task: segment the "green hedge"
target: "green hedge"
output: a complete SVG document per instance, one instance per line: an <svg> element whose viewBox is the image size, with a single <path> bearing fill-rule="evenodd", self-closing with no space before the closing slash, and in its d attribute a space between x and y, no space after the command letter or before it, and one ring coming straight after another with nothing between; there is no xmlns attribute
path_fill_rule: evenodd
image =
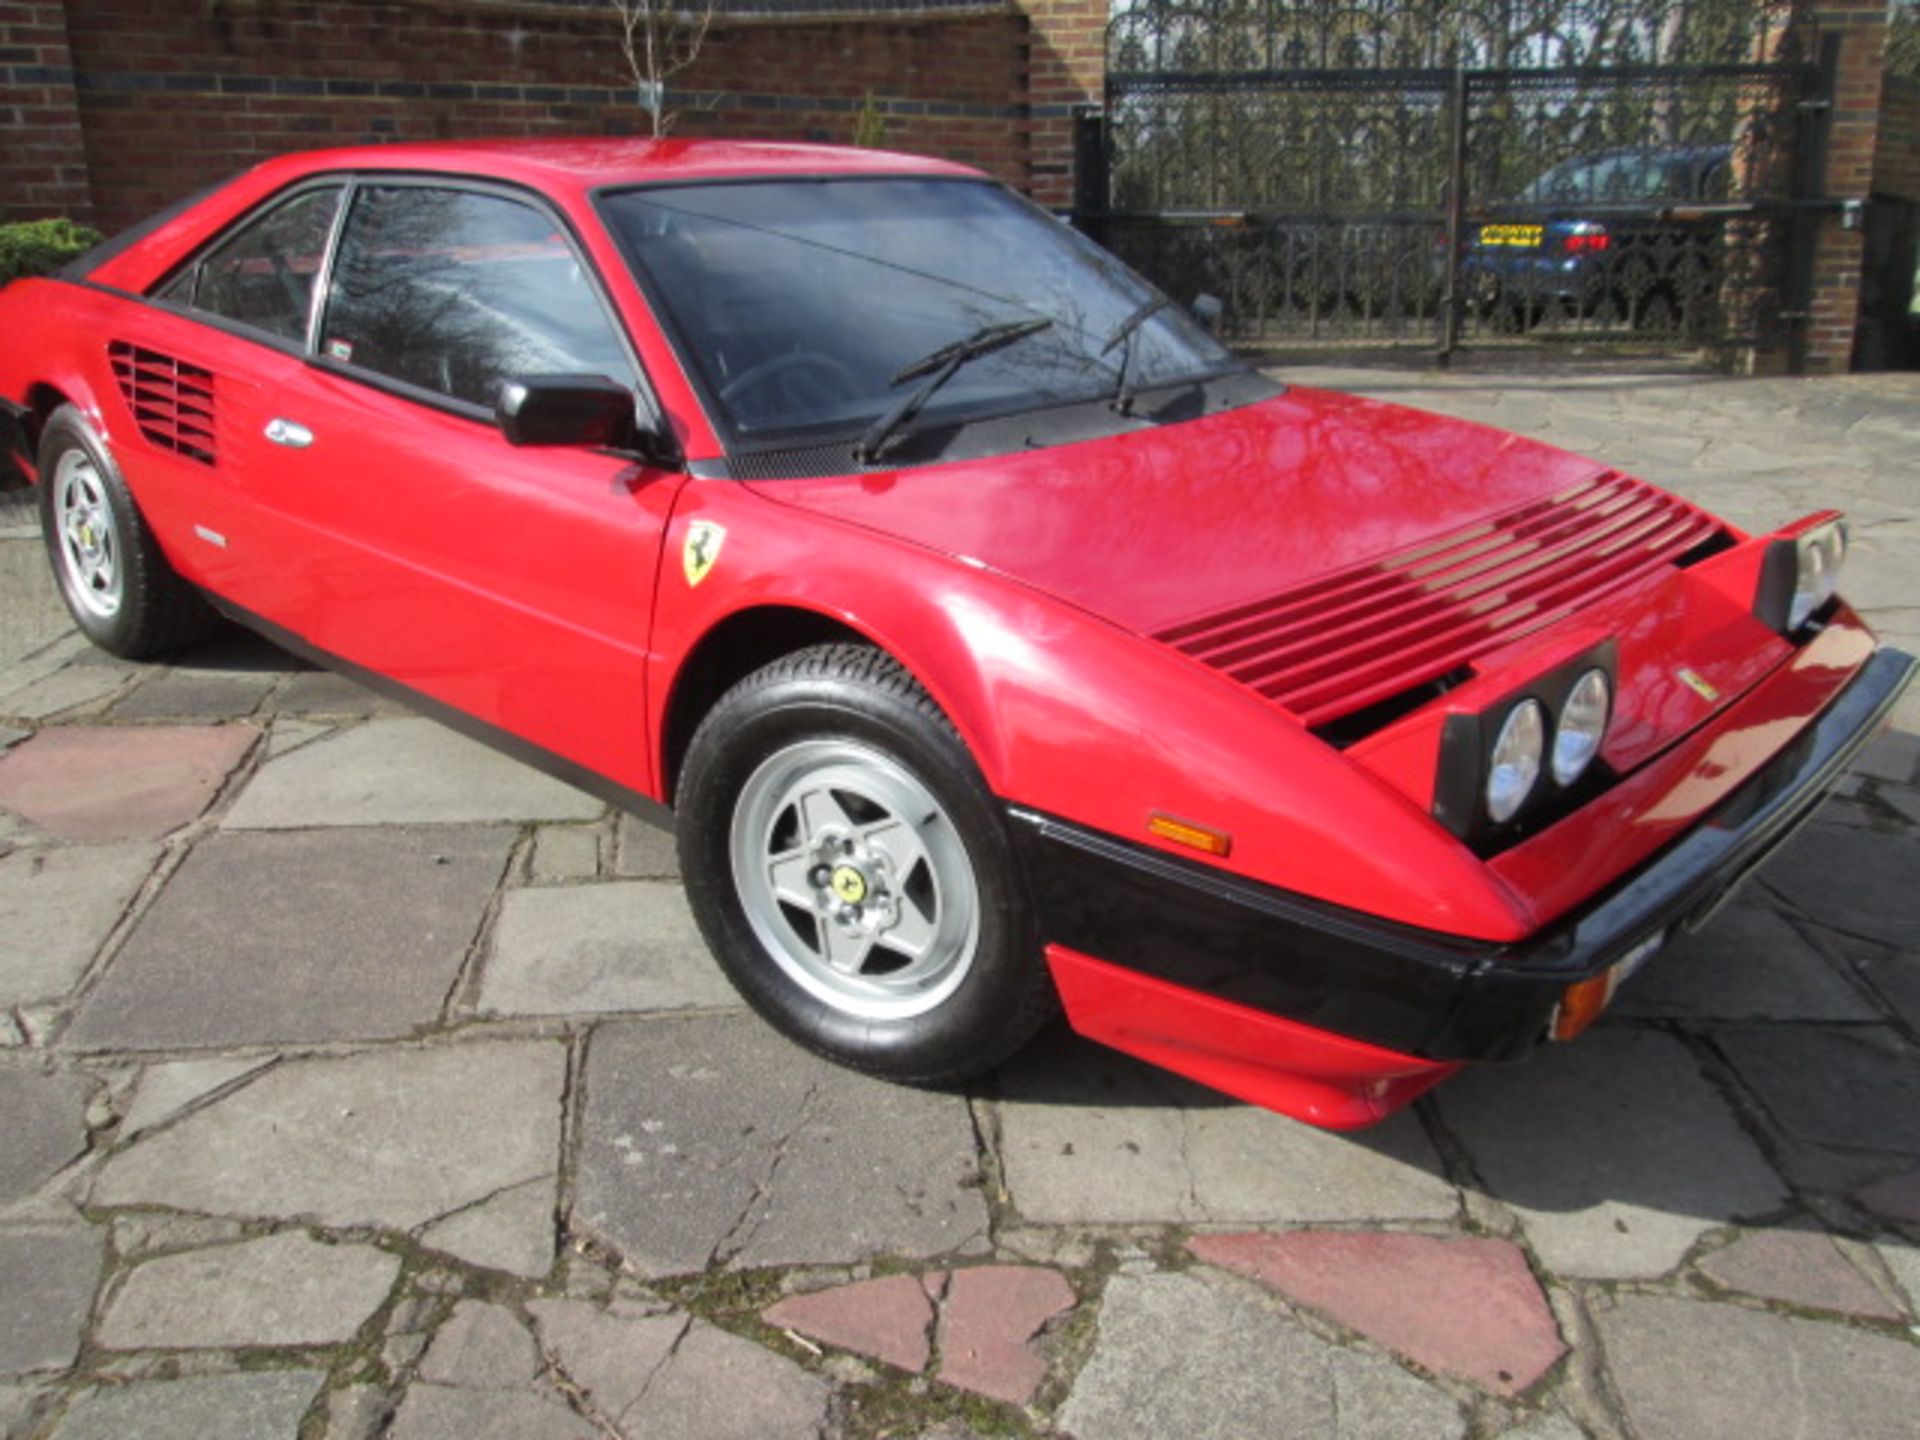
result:
<svg viewBox="0 0 1920 1440"><path fill-rule="evenodd" d="M21 277L51 272L99 242L103 237L96 231L63 218L0 225L0 286Z"/></svg>

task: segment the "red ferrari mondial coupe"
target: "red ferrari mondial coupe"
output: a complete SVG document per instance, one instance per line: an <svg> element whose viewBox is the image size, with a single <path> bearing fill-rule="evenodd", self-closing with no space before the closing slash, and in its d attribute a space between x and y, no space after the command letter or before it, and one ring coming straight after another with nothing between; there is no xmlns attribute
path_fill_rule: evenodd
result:
<svg viewBox="0 0 1920 1440"><path fill-rule="evenodd" d="M588 140L339 150L270 161L0 299L0 396L40 493L51 562L80 629L114 654L148 657L187 643L217 610L632 808L675 818L688 899L719 961L748 1002L798 1042L853 1067L918 1083L956 1079L1004 1060L1057 1008L1087 1035L1255 1102L1331 1127L1375 1122L1469 1061L1506 1061L1586 1027L1633 969L1711 910L1811 810L1883 719L1915 663L1876 641L1833 590L1846 532L1830 512L1754 538L1626 474L1503 432L1263 378L1098 248L978 172L922 158L804 146Z"/></svg>

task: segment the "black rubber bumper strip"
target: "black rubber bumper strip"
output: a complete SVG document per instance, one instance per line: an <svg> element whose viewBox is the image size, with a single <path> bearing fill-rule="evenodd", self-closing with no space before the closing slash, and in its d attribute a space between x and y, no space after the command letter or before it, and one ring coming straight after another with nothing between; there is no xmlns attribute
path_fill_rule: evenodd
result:
<svg viewBox="0 0 1920 1440"><path fill-rule="evenodd" d="M1231 1002L1412 1055L1439 1060L1508 1061L1525 1057L1541 1039L1565 986L1593 976L1657 933L1696 925L1722 903L1734 887L1807 820L1878 729L1919 666L1904 652L1882 647L1807 728L1693 829L1586 906L1519 943L1496 945L1402 925L1272 887L1017 806L1008 809L1047 941Z"/></svg>

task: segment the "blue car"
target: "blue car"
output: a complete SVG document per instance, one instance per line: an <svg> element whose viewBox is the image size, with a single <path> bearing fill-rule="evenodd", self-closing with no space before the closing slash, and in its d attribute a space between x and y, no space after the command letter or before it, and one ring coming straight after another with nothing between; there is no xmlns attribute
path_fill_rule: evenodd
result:
<svg viewBox="0 0 1920 1440"><path fill-rule="evenodd" d="M1510 215L1495 214L1468 229L1462 266L1468 300L1482 319L1526 329L1548 316L1570 316L1645 330L1706 330L1705 317L1718 300L1721 226L1716 218L1671 213L1676 206L1724 201L1731 190L1732 146L1715 144L1620 149L1575 157L1549 168L1512 199Z"/></svg>

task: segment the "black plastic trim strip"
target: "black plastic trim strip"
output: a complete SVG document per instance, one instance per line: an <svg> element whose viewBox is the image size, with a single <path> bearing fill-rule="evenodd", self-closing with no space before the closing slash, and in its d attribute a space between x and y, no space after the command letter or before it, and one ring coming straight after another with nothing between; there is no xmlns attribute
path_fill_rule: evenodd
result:
<svg viewBox="0 0 1920 1440"><path fill-rule="evenodd" d="M1595 975L1659 932L1701 924L1746 876L1807 821L1856 755L1876 734L1920 664L1898 649L1882 648L1800 735L1692 830L1588 905L1517 944L1500 945L1409 927L1279 889L1015 806L1009 812L1047 940L1206 994L1409 1054L1440 1060L1506 1061L1522 1058L1537 1045L1566 986Z"/></svg>
<svg viewBox="0 0 1920 1440"><path fill-rule="evenodd" d="M204 588L200 593L222 615L299 657L343 675L384 696L391 698L473 739L605 801L623 811L669 832L675 827L674 811L664 804L584 766L372 669L366 668L315 645L293 631L237 605Z"/></svg>

